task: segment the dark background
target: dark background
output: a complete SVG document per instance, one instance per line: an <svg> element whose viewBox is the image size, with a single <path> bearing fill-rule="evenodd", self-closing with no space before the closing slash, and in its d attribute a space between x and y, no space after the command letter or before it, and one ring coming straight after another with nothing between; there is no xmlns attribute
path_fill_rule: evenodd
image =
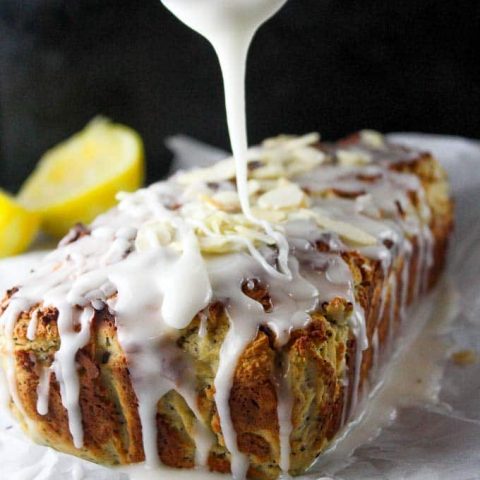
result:
<svg viewBox="0 0 480 480"><path fill-rule="evenodd" d="M162 143L167 135L182 132L224 148L228 146L220 72L214 54L208 43L171 16L157 0L0 0L0 186L15 192L44 150L81 128L94 115L103 114L132 126L140 132L146 143L149 181L157 179L168 170L170 155ZM358 129L367 127L387 131L419 131L480 137L480 3L476 0L289 0L287 6L258 33L250 54L247 85L250 141L254 143L269 135L319 130L326 139L334 139Z"/></svg>

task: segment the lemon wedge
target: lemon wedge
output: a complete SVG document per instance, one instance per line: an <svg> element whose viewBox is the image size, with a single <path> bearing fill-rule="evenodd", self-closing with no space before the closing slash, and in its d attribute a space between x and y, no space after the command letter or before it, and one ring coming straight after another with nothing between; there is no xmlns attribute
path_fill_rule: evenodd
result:
<svg viewBox="0 0 480 480"><path fill-rule="evenodd" d="M22 205L41 216L43 230L50 234L58 237L64 235L76 222L89 223L99 214L114 206L116 202L115 195L120 191L134 191L142 185L144 174L144 150L142 141L138 133L123 125L113 123L103 118L95 118L84 129L45 153L36 168L21 188L18 198Z"/></svg>
<svg viewBox="0 0 480 480"><path fill-rule="evenodd" d="M39 230L40 220L38 215L29 211L19 204L9 195L4 192L0 191L0 258L17 254L26 250L36 236Z"/></svg>

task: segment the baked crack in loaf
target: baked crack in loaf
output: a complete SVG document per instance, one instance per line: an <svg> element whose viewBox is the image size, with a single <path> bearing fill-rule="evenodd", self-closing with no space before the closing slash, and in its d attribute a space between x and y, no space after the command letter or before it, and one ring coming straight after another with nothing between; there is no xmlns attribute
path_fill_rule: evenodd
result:
<svg viewBox="0 0 480 480"><path fill-rule="evenodd" d="M90 227L77 226L25 281L7 292L1 304L1 356L13 411L28 434L38 442L107 466L145 462L180 468L203 466L216 472L232 472L235 478L276 479L283 471L295 475L305 471L355 413L361 397L370 391L377 370L390 356L400 325L412 321L407 308L436 282L443 268L452 222L452 204L444 171L430 154L393 145L377 132L364 131L335 144L320 144L317 135L272 138L249 152L249 196L255 217L272 225L273 236L241 212L232 158L208 168L184 172L133 194L122 194L118 207L97 219ZM280 236L289 242L286 257L278 246Z"/></svg>

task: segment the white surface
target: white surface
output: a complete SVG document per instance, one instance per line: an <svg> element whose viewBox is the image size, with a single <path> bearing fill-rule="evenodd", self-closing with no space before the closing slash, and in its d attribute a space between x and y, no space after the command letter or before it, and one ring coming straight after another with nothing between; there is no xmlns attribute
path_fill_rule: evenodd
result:
<svg viewBox="0 0 480 480"><path fill-rule="evenodd" d="M336 449L327 453L305 479L318 479L321 474L337 479L471 480L480 478L480 363L462 367L444 361L449 352L471 347L480 355L480 301L478 276L480 272L480 148L477 143L458 138L405 134L395 134L396 139L434 152L449 171L457 203L457 230L450 260L448 280L439 294L442 299L433 316L428 313L431 304L426 303L418 313L418 322L433 317L420 337L409 339L416 344L405 349L390 367L389 379L370 402L363 418L338 445ZM0 479L19 480L62 480L66 478L81 480L123 479L127 476L117 471L111 471L30 443L7 418L2 418L0 434ZM0 289L14 285L38 258L37 253L0 262ZM212 478L201 472L181 472L163 471L157 474L142 472L143 479ZM192 158L192 145L184 139L176 142L177 153L189 148L188 158Z"/></svg>

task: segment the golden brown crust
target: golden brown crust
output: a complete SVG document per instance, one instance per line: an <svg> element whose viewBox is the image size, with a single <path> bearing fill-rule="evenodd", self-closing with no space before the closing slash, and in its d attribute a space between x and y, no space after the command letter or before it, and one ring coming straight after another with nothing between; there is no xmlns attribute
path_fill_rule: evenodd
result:
<svg viewBox="0 0 480 480"><path fill-rule="evenodd" d="M292 388L293 402L291 445L291 474L299 474L307 468L337 433L352 410L358 345L347 324L353 306L344 299L335 298L315 313L308 327L294 331L287 346L276 348L272 333L265 328L260 329L255 339L244 352L237 365L230 397L230 408L240 451L248 455L250 461L249 478L273 479L278 477L280 456L277 388L276 383L279 373L288 364L288 378ZM142 434L137 399L131 383L127 361L117 338L115 319L106 309L95 313L89 344L77 353L81 386L80 401L85 438L84 448L74 449L69 431L67 413L62 404L58 383L53 374L50 381L49 408L47 415L39 415L36 406L40 369L52 363L60 342L57 326L57 313L53 308L40 309L35 341L26 336L31 313L23 313L14 328L15 358L18 394L28 421L26 427L36 440L60 450L106 465L126 464L144 461ZM369 259L354 250L342 254L354 277L356 298L364 310L370 348L364 352L360 372L360 390L368 388L375 355L383 355L389 344L389 338L397 333L401 319L402 270L407 258L399 256L387 276L379 261ZM228 319L221 304L217 303L209 306L207 313L207 333L203 338L198 335L200 319L196 318L181 333L177 345L192 358L195 372L198 409L216 438L208 460L209 469L219 472L229 472L230 466L215 406L213 381L218 363L219 350L228 328ZM394 170L416 174L421 180L433 214L430 226L434 237L433 264L428 277L429 288L435 284L444 266L453 219L453 208L446 189L445 173L429 154L421 154L416 159L392 164ZM193 468L195 456L193 433L194 416L180 395L172 391L159 401L157 419L159 456L165 465L180 468ZM418 239L412 238L413 251L409 264L408 304L413 301L416 280L422 267ZM266 310L270 306L268 290L257 284L251 292L243 291L261 302ZM399 288L384 288L390 277L395 277ZM14 292L10 291L0 306L3 310ZM374 332L378 330L378 347L374 341ZM392 323L389 315L391 307L394 313ZM23 413L15 412L24 423ZM345 371L348 376L347 388L344 381ZM342 197L342 192L332 192Z"/></svg>

